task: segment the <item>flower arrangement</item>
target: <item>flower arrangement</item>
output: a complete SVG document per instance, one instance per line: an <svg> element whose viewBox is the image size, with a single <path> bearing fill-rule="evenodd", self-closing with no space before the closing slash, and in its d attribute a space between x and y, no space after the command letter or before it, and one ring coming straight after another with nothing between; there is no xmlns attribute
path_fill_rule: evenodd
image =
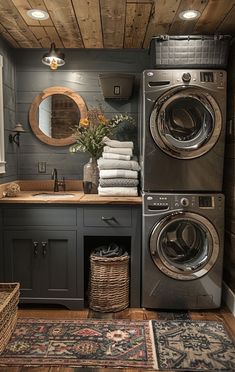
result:
<svg viewBox="0 0 235 372"><path fill-rule="evenodd" d="M79 124L75 127L74 136L77 142L69 148L71 152L89 152L91 156L97 159L101 156L104 147L103 138L106 136L112 136L116 127L121 123L125 122L134 123L134 119L128 114L118 114L113 117L109 119L105 116L101 108L92 108L88 110L87 117L80 119Z"/></svg>

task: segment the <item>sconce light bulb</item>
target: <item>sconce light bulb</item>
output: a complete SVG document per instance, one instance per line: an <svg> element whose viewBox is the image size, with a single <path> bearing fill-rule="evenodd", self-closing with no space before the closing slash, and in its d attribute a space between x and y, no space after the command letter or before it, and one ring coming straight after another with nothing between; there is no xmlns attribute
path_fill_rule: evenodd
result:
<svg viewBox="0 0 235 372"><path fill-rule="evenodd" d="M51 60L50 67L52 70L56 70L58 66L56 59L52 58L54 59Z"/></svg>

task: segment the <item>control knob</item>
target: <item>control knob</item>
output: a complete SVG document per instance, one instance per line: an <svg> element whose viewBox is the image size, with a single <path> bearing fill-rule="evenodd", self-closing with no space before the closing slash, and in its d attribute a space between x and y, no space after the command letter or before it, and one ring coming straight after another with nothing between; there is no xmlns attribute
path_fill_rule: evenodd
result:
<svg viewBox="0 0 235 372"><path fill-rule="evenodd" d="M183 198L180 200L180 204L184 207L187 207L189 204L189 200L187 198Z"/></svg>
<svg viewBox="0 0 235 372"><path fill-rule="evenodd" d="M183 81L186 82L190 82L191 78L191 77L190 73L183 73L182 78Z"/></svg>

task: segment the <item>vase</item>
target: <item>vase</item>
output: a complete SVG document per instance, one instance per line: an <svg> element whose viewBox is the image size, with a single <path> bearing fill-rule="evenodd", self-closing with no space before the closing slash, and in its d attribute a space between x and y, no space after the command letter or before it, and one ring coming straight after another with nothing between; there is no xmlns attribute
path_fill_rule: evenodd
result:
<svg viewBox="0 0 235 372"><path fill-rule="evenodd" d="M84 165L83 172L83 181L84 193L91 193L95 194L98 193L99 172L97 161L97 159L93 157L92 156L89 160L89 162Z"/></svg>

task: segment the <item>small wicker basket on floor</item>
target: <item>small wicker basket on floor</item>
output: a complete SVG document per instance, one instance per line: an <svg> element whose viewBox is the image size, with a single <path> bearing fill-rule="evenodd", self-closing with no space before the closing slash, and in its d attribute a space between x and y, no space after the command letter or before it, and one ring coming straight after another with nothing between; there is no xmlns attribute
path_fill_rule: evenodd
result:
<svg viewBox="0 0 235 372"><path fill-rule="evenodd" d="M9 340L15 327L17 319L17 311L19 299L19 290L20 286L19 283L0 283L0 353L3 351Z"/></svg>
<svg viewBox="0 0 235 372"><path fill-rule="evenodd" d="M125 309L129 304L129 256L125 255L118 257L102 257L91 254L90 257L90 268L89 291L89 307L95 311L108 312L116 312Z"/></svg>

